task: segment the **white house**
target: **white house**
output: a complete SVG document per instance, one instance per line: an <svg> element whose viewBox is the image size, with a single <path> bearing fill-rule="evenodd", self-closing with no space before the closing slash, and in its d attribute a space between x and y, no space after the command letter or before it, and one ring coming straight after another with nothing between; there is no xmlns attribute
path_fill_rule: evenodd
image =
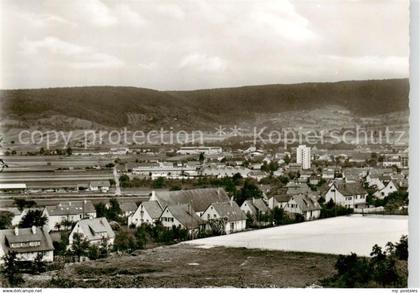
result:
<svg viewBox="0 0 420 293"><path fill-rule="evenodd" d="M211 230L211 220L223 220L224 224L224 233L228 234L245 230L247 217L238 205L232 200L224 202L216 202L211 204L205 211L200 218L207 221L206 229Z"/></svg>
<svg viewBox="0 0 420 293"><path fill-rule="evenodd" d="M54 249L51 238L47 231L42 228L33 226L32 228L17 228L4 230L0 230L0 263L3 263L3 258L9 251L13 251L17 253L17 261L34 261L40 252L43 256L43 261L48 262L52 262L54 257L53 253Z"/></svg>
<svg viewBox="0 0 420 293"><path fill-rule="evenodd" d="M321 208L318 202L314 199L306 195L302 194L298 194L292 196L284 207L284 210L289 213L296 214L300 214L304 217L305 221L317 219L320 217Z"/></svg>
<svg viewBox="0 0 420 293"><path fill-rule="evenodd" d="M324 196L326 202L329 202L331 200L337 204L349 208L362 208L366 206L366 201L367 193L362 186L358 183L333 182L329 187Z"/></svg>
<svg viewBox="0 0 420 293"><path fill-rule="evenodd" d="M128 226L134 224L136 227L141 225L144 224L154 225L159 219L162 213L162 209L157 201L146 201L141 203L133 214L128 217Z"/></svg>
<svg viewBox="0 0 420 293"><path fill-rule="evenodd" d="M178 205L170 205L165 207L159 219L163 226L169 228L173 226L182 228L183 229L187 229L190 235L194 235L198 233L204 226L205 222L200 218L192 208L192 206L188 204L180 204Z"/></svg>
<svg viewBox="0 0 420 293"><path fill-rule="evenodd" d="M85 200L83 201L66 201L61 202L55 206L46 206L45 210L44 215L48 217L48 225L49 231L53 231L60 230L64 229L65 227L61 225L63 221L72 222L76 222L82 219L87 218L96 218L96 211L91 201Z"/></svg>
<svg viewBox="0 0 420 293"><path fill-rule="evenodd" d="M85 219L78 221L72 230L69 236L69 248L73 243L75 233L79 234L91 244L96 245L100 245L104 239L106 240L108 245L113 245L115 238L115 234L106 218L102 217L101 218L89 219Z"/></svg>
<svg viewBox="0 0 420 293"><path fill-rule="evenodd" d="M376 197L382 199L386 197L391 193L398 191L398 185L392 180L388 182L388 183L385 187L380 190L375 192L374 195Z"/></svg>
<svg viewBox="0 0 420 293"><path fill-rule="evenodd" d="M269 212L269 208L264 201L260 198L251 198L253 199L244 201L240 208L245 214L249 214L254 217L258 215L264 215L268 213Z"/></svg>

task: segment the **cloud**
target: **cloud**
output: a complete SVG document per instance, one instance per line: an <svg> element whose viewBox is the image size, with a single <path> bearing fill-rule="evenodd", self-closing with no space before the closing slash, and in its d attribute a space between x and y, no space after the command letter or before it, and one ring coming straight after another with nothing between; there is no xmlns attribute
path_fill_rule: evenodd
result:
<svg viewBox="0 0 420 293"><path fill-rule="evenodd" d="M72 4L75 8L74 11L82 16L92 24L96 26L105 27L117 24L119 20L113 14L109 7L99 0L72 0Z"/></svg>
<svg viewBox="0 0 420 293"><path fill-rule="evenodd" d="M74 68L83 69L100 68L119 67L123 65L123 61L114 56L99 52L96 52L93 48L86 46L82 46L63 41L55 37L50 36L40 40L31 41L25 38L21 44L22 53L31 57L40 53L41 52L47 52L50 54L49 59L53 62Z"/></svg>
<svg viewBox="0 0 420 293"><path fill-rule="evenodd" d="M125 22L128 24L135 26L142 26L146 24L147 22L142 16L130 8L128 5L124 4L120 4L114 10L116 15L118 16L119 22Z"/></svg>
<svg viewBox="0 0 420 293"><path fill-rule="evenodd" d="M184 57L179 64L179 68L183 69L186 68L193 68L194 70L205 71L224 71L226 68L226 61L216 56L209 56L202 54L195 53Z"/></svg>

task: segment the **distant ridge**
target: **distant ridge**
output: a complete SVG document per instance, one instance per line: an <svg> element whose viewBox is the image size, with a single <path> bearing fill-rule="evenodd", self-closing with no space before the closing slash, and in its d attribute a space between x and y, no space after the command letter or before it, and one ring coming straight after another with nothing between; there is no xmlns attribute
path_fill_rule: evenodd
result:
<svg viewBox="0 0 420 293"><path fill-rule="evenodd" d="M100 86L38 89L1 90L1 119L10 119L28 124L41 119L48 119L52 117L67 117L85 120L108 127L143 126L147 128L158 127L192 127L199 128L220 123L231 123L252 118L255 114L316 109L331 105L336 105L346 108L356 116L370 116L408 110L409 79L353 81L268 85L186 91L159 91L145 88Z"/></svg>

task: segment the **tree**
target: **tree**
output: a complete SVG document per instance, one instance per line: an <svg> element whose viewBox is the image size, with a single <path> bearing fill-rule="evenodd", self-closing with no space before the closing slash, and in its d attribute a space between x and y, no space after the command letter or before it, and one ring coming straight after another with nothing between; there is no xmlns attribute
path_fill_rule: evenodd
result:
<svg viewBox="0 0 420 293"><path fill-rule="evenodd" d="M247 178L244 182L244 184L240 191L235 195L235 199L239 205L243 205L241 204L246 200L250 198L258 198L262 197L262 191L261 191L253 180L249 178Z"/></svg>
<svg viewBox="0 0 420 293"><path fill-rule="evenodd" d="M136 249L136 241L132 234L131 234L126 231L121 230L116 233L113 247L115 251L126 251L130 252Z"/></svg>
<svg viewBox="0 0 420 293"><path fill-rule="evenodd" d="M205 158L204 154L202 151L199 156L199 160L201 163L204 162Z"/></svg>
<svg viewBox="0 0 420 293"><path fill-rule="evenodd" d="M31 208L35 206L36 206L36 202L32 200L28 200L20 198L16 198L15 200L14 198L14 203L20 211L22 211L26 208Z"/></svg>
<svg viewBox="0 0 420 293"><path fill-rule="evenodd" d="M75 233L73 236L73 242L70 249L71 254L78 257L79 258L82 256L88 256L89 250L89 243L82 234L78 233Z"/></svg>
<svg viewBox="0 0 420 293"><path fill-rule="evenodd" d="M46 271L46 265L44 261L43 260L44 255L42 252L38 252L32 264L31 270L33 274L38 274L42 273Z"/></svg>
<svg viewBox="0 0 420 293"><path fill-rule="evenodd" d="M99 202L99 203L95 205L96 214L98 218L102 217L106 217L106 215L107 209L105 204L101 202Z"/></svg>
<svg viewBox="0 0 420 293"><path fill-rule="evenodd" d="M112 221L118 221L120 220L120 216L122 213L119 203L117 199L113 198L114 199L110 199L110 205L106 212L106 218Z"/></svg>
<svg viewBox="0 0 420 293"><path fill-rule="evenodd" d="M40 227L44 226L47 223L48 219L45 215L44 217L42 210L29 210L22 218L20 224L19 222L19 227L22 228L29 228L33 226Z"/></svg>
<svg viewBox="0 0 420 293"><path fill-rule="evenodd" d="M19 267L17 261L17 253L13 251L10 251L3 257L3 261L2 272L8 281L10 285L14 287L24 282L24 281L20 272Z"/></svg>
<svg viewBox="0 0 420 293"><path fill-rule="evenodd" d="M158 177L157 179L153 181L152 187L155 188L161 188L165 187L166 184L165 179L164 177Z"/></svg>
<svg viewBox="0 0 420 293"><path fill-rule="evenodd" d="M12 220L14 216L13 213L12 213L8 211L0 211L0 230L5 229L6 229L10 228L12 224Z"/></svg>
<svg viewBox="0 0 420 293"><path fill-rule="evenodd" d="M137 228L134 235L136 240L136 248L139 249L144 249L147 243L147 234L145 228L142 226L141 226Z"/></svg>
<svg viewBox="0 0 420 293"><path fill-rule="evenodd" d="M71 156L72 154L72 150L70 146L69 145L66 149L66 154L67 156Z"/></svg>

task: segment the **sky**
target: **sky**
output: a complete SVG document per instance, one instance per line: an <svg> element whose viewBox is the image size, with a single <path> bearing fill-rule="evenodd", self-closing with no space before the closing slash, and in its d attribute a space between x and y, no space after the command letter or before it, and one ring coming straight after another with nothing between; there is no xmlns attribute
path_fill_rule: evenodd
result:
<svg viewBox="0 0 420 293"><path fill-rule="evenodd" d="M409 0L180 0L60 0L1 0L1 64L0 89L101 85L130 86L167 90L175 90L240 86L247 85L394 78L408 78L409 66Z"/></svg>

